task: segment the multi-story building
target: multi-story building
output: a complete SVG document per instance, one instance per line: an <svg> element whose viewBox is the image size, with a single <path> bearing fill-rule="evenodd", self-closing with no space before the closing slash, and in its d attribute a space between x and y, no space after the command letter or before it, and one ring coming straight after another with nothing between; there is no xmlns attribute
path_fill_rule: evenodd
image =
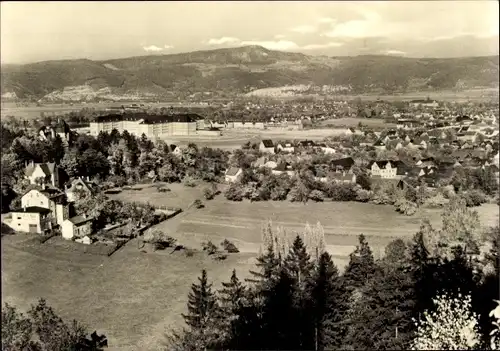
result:
<svg viewBox="0 0 500 351"><path fill-rule="evenodd" d="M90 124L90 134L96 136L102 131L110 133L114 129L121 133L126 130L131 134L137 136L144 134L150 139L163 136L175 136L192 135L196 134L197 126L197 121L204 118L196 114L157 115L149 115L145 113L126 114L112 114L96 117Z"/></svg>

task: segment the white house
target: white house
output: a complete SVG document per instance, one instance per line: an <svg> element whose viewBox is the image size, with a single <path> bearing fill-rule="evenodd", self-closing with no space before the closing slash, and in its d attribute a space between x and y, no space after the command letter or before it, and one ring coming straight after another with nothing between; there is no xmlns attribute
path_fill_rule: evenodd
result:
<svg viewBox="0 0 500 351"><path fill-rule="evenodd" d="M61 225L64 220L68 218L69 214L69 210L67 205L65 205L65 194L57 189L50 188L46 188L42 190L32 189L27 192L23 195L21 199L21 203L22 207L39 207L44 208L48 210L52 213L52 220L57 224Z"/></svg>
<svg viewBox="0 0 500 351"><path fill-rule="evenodd" d="M404 174L405 170L403 166L402 162L392 161L371 161L368 165L368 169L372 177L380 177L386 179L395 179L399 178Z"/></svg>
<svg viewBox="0 0 500 351"><path fill-rule="evenodd" d="M52 228L51 223L51 213L48 209L36 206L29 207L25 207L11 211L11 216L10 220L4 222L15 231L30 233L34 233L41 234Z"/></svg>
<svg viewBox="0 0 500 351"><path fill-rule="evenodd" d="M45 184L50 184L55 187L59 189L60 185L59 169L55 163L36 163L32 162L25 168L25 178L29 180L31 184L37 184L41 180Z"/></svg>
<svg viewBox="0 0 500 351"><path fill-rule="evenodd" d="M233 183L236 182L243 172L241 168L233 167L231 167L226 171L225 176L225 181L229 183Z"/></svg>
<svg viewBox="0 0 500 351"><path fill-rule="evenodd" d="M277 148L278 151L283 152L294 153L295 151L295 147L290 143L278 143Z"/></svg>
<svg viewBox="0 0 500 351"><path fill-rule="evenodd" d="M69 240L73 238L82 238L92 233L92 218L85 215L81 216L77 216L67 219L62 223L61 228L62 237Z"/></svg>
<svg viewBox="0 0 500 351"><path fill-rule="evenodd" d="M259 149L262 153L263 152L274 154L275 152L274 145L272 141L273 140L265 139L263 140L262 140L259 146Z"/></svg>

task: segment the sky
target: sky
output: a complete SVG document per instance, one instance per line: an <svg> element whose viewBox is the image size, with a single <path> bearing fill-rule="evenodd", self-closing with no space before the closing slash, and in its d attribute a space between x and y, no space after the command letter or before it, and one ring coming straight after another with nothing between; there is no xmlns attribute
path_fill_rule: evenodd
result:
<svg viewBox="0 0 500 351"><path fill-rule="evenodd" d="M313 55L346 56L371 54L416 57L445 57L499 55L499 17L498 0L474 0L470 1L356 1L234 2L143 2L16 2L2 1L0 5L1 45L0 57L2 63L24 63L51 60L85 58L95 60L135 56L156 55L250 45L260 45L269 49L304 53Z"/></svg>

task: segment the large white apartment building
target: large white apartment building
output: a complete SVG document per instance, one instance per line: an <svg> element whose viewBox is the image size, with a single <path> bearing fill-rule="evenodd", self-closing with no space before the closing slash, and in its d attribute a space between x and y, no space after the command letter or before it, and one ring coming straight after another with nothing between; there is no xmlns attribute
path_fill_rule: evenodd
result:
<svg viewBox="0 0 500 351"><path fill-rule="evenodd" d="M197 126L197 121L204 118L196 114L155 115L149 115L145 113L134 113L132 114L113 114L96 117L90 124L90 134L96 136L102 131L110 133L114 129L121 133L126 130L133 135L140 136L144 133L149 138L154 138L164 136L173 136L192 135L196 134Z"/></svg>

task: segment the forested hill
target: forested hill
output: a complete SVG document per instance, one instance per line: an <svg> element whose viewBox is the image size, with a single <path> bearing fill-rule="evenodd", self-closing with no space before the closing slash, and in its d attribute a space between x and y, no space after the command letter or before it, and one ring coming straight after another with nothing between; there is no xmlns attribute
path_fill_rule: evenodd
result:
<svg viewBox="0 0 500 351"><path fill-rule="evenodd" d="M498 87L499 56L461 58L429 59L386 56L328 57L268 50L259 46L248 46L237 48L231 48L166 55L157 55L98 61L84 59L78 60L48 61L22 65L3 65L1 71L1 87L3 96L22 98L45 98L49 100L70 100L81 95L84 99L101 98L105 99L128 95L158 97L186 96L196 93L214 94L226 93L230 95L249 92L257 89L297 85L330 86L332 92L361 93L390 93L426 90L465 89L484 87Z"/></svg>

